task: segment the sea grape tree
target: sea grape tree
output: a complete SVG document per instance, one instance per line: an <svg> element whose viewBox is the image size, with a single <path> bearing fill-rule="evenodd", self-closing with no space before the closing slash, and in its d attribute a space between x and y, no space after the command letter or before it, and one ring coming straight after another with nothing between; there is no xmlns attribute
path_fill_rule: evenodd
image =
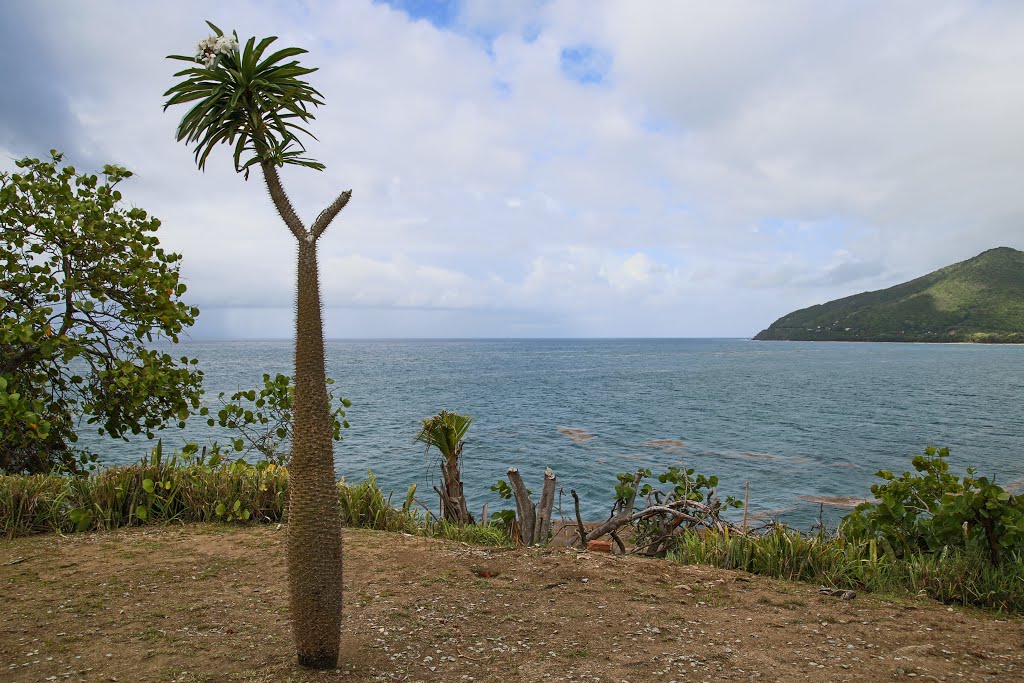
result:
<svg viewBox="0 0 1024 683"><path fill-rule="evenodd" d="M174 342L194 321L199 311L180 300L187 287L179 279L179 255L162 250L155 233L161 222L142 209L123 206L119 183L133 175L128 169L108 164L100 175L79 173L54 150L49 160L26 158L16 162L16 172L0 174L0 469L13 472L45 472L54 467L77 471L95 462L96 454L78 444L80 432L89 428L116 438L139 433L150 435L169 422L182 422L199 403L202 375L193 359L175 357L149 344L162 339Z"/></svg>
<svg viewBox="0 0 1024 683"><path fill-rule="evenodd" d="M912 457L913 473L905 471L898 475L885 469L875 473L884 482L872 485L873 499L861 504L843 520L841 531L847 538L880 540L887 550L898 556L907 556L917 552L940 552L946 548L982 547L987 552L992 563L998 566L1007 553L1024 553L1024 501L985 477L978 477L974 468L968 468L962 479L949 471L949 449L928 446L923 454Z"/></svg>
<svg viewBox="0 0 1024 683"><path fill-rule="evenodd" d="M267 52L277 38L250 39L241 47L235 34L228 35L208 21L214 34L200 42L195 55L173 55L168 58L187 62L190 66L174 75L179 81L166 92L165 108L181 104L192 104L177 127L177 139L193 147L198 168L202 171L212 150L222 143L232 147L234 167L247 178L252 167L259 167L276 210L298 244L293 424L291 447L287 553L293 635L300 664L315 668L335 668L339 656L342 600L342 566L341 523L333 460L332 420L327 388L317 260L317 241L350 199L351 191L342 192L308 227L301 221L283 187L277 169L287 164L322 170L325 165L306 157L298 134L311 134L303 127L314 118L312 108L323 104L320 93L302 78L317 70L302 66L293 58L307 51L294 47Z"/></svg>
<svg viewBox="0 0 1024 683"><path fill-rule="evenodd" d="M227 453L241 453L243 457L258 453L262 464L281 466L287 465L287 449L292 437L294 397L294 384L289 376L279 373L273 377L263 373L263 388L236 391L228 397L224 391L217 396L221 408L203 406L198 413L207 417L208 427L217 426L231 430L235 434L227 445L211 444L217 463ZM332 438L339 443L342 439L342 430L349 427L345 410L352 405L348 399L338 398L336 407L333 393L329 391L329 402L332 407ZM327 385L333 384L335 380L328 378Z"/></svg>

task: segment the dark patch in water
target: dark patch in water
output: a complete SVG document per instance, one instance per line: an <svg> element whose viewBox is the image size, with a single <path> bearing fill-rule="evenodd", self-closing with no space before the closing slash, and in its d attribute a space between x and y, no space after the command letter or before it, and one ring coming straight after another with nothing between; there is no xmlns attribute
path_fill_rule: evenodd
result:
<svg viewBox="0 0 1024 683"><path fill-rule="evenodd" d="M559 427L558 431L578 444L582 444L594 438L594 435L580 428L564 427Z"/></svg>
<svg viewBox="0 0 1024 683"><path fill-rule="evenodd" d="M688 443L673 439L656 439L645 441L640 443L641 446L655 447L670 451L674 450L678 450L686 447Z"/></svg>
<svg viewBox="0 0 1024 683"><path fill-rule="evenodd" d="M709 455L721 456L733 458L739 458L763 460L787 461L796 462L811 462L808 458L792 456L783 456L764 453L742 452L716 452L710 451L706 453Z"/></svg>

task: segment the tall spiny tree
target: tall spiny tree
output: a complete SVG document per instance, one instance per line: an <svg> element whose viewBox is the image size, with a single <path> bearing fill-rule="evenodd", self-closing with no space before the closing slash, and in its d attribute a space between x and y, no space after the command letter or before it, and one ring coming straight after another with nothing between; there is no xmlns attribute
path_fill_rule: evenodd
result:
<svg viewBox="0 0 1024 683"><path fill-rule="evenodd" d="M316 668L335 668L339 656L342 602L342 559L340 518L333 462L332 429L327 390L317 259L317 240L350 199L351 191L345 191L320 213L308 229L299 219L281 183L277 168L289 163L322 171L325 165L303 156L305 149L296 134L313 135L302 126L314 118L310 109L323 104L322 95L301 78L317 70L288 59L307 52L299 48L286 48L264 57L265 51L277 38L251 39L240 49L236 33L229 36L207 21L214 34L199 43L196 56L173 55L169 58L193 63L174 77L183 79L167 91L165 108L195 101L177 128L177 139L195 147L195 162L202 171L211 152L220 143L232 145L235 169L247 177L252 166L259 166L274 205L298 244L294 417L289 489L290 493L287 556L293 636L300 665Z"/></svg>

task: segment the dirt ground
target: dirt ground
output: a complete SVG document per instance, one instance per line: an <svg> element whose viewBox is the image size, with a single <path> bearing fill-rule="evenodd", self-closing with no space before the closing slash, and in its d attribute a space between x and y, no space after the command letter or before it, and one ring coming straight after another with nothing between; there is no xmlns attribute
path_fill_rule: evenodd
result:
<svg viewBox="0 0 1024 683"><path fill-rule="evenodd" d="M700 567L569 550L501 550L396 534L346 530L344 635L341 669L324 672L303 671L293 661L288 620L282 527L191 526L141 529L63 537L52 535L0 542L0 681L250 682L389 681L564 681L622 683L704 681L888 681L896 679L1024 681L1024 620L918 601L893 601L865 594L848 601L817 594L817 587Z"/></svg>

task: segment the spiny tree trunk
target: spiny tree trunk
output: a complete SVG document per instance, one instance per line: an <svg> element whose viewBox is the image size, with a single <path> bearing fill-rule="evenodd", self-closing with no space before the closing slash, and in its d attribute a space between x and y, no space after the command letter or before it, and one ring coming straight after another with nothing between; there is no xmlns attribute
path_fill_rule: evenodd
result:
<svg viewBox="0 0 1024 683"><path fill-rule="evenodd" d="M334 668L339 655L342 606L342 564L341 521L333 461L333 446L327 394L316 247L315 242L299 241L296 329L294 422L289 487L288 544L289 582L294 636L300 664L316 668Z"/></svg>
<svg viewBox="0 0 1024 683"><path fill-rule="evenodd" d="M319 287L316 242L328 225L347 203L351 193L345 192L321 213L309 230L302 225L284 191L273 162L263 161L261 165L269 192L282 218L298 242L295 368L292 450L289 471L289 493L287 555L291 619L298 660L301 665L320 669L336 667L340 650L342 606L342 553L341 520L334 468L330 410L326 384L325 359Z"/></svg>

